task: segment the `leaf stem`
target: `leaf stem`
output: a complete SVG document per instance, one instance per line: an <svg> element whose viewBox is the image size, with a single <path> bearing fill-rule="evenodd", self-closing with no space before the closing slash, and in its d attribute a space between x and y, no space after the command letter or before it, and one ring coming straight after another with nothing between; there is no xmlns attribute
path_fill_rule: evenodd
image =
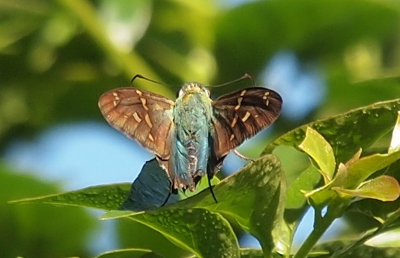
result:
<svg viewBox="0 0 400 258"><path fill-rule="evenodd" d="M333 200L331 204L329 204L327 208L327 212L325 216L321 216L321 209L314 207L315 211L314 228L313 230L302 245L293 258L306 258L310 252L317 242L326 231L336 218L341 217L348 206L348 203L343 203L343 200L336 198L336 200Z"/></svg>

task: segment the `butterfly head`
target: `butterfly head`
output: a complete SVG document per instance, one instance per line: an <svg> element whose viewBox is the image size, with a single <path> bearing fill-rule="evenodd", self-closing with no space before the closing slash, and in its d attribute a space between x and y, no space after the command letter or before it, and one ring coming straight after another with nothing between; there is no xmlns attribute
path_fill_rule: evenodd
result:
<svg viewBox="0 0 400 258"><path fill-rule="evenodd" d="M202 94L202 93L207 95L207 97L210 97L210 91L207 89L201 84L197 82L188 82L190 83L185 83L182 87L179 92L178 97L181 97L188 94Z"/></svg>

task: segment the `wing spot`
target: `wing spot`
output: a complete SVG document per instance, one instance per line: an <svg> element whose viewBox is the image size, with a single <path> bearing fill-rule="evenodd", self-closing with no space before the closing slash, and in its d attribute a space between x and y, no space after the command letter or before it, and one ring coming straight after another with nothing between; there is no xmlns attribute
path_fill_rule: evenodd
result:
<svg viewBox="0 0 400 258"><path fill-rule="evenodd" d="M236 125L238 117L236 113L235 116L232 121L231 125L230 125L232 128Z"/></svg>
<svg viewBox="0 0 400 258"><path fill-rule="evenodd" d="M148 114L145 115L145 120L148 126L151 128L153 127L153 125L150 118Z"/></svg>
<svg viewBox="0 0 400 258"><path fill-rule="evenodd" d="M243 118L241 118L242 122L246 122L251 115L248 111L247 111Z"/></svg>
<svg viewBox="0 0 400 258"><path fill-rule="evenodd" d="M265 101L266 106L269 106L269 98L270 92L266 92L263 96L263 98Z"/></svg>
<svg viewBox="0 0 400 258"><path fill-rule="evenodd" d="M233 134L231 134L230 139L231 142L235 137L235 135Z"/></svg>
<svg viewBox="0 0 400 258"><path fill-rule="evenodd" d="M148 111L149 109L146 103L147 103L147 100L144 98L140 98L140 100L142 103L143 108Z"/></svg>
<svg viewBox="0 0 400 258"><path fill-rule="evenodd" d="M150 132L148 136L148 137L150 140L154 142L154 138Z"/></svg>
<svg viewBox="0 0 400 258"><path fill-rule="evenodd" d="M119 104L120 99L118 95L118 93L114 92L112 94L114 98L113 104L115 108L116 105L117 107L118 102Z"/></svg>
<svg viewBox="0 0 400 258"><path fill-rule="evenodd" d="M136 90L136 93L140 96L144 95L143 94L140 90Z"/></svg>
<svg viewBox="0 0 400 258"><path fill-rule="evenodd" d="M240 95L242 98L244 96L247 91L248 90L243 90Z"/></svg>
<svg viewBox="0 0 400 258"><path fill-rule="evenodd" d="M236 105L234 109L237 110L241 107L241 104L243 100L243 97L239 97L237 100L238 102L237 107Z"/></svg>
<svg viewBox="0 0 400 258"><path fill-rule="evenodd" d="M142 120L138 114L136 113L138 112L134 112L132 115L136 122L140 123Z"/></svg>

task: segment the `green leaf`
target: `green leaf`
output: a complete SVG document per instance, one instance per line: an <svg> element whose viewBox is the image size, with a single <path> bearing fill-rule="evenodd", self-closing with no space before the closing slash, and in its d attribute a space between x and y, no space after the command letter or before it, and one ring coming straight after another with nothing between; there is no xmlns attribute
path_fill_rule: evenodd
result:
<svg viewBox="0 0 400 258"><path fill-rule="evenodd" d="M266 257L262 251L263 250L258 249L246 248L241 248L240 251L240 257L243 258L262 258ZM272 253L267 257L281 258L282 256L276 253ZM188 258L195 258L198 256L191 256Z"/></svg>
<svg viewBox="0 0 400 258"><path fill-rule="evenodd" d="M262 250L258 249L246 248L241 248L240 250L241 256L239 257L244 258L263 258L267 256L263 254ZM275 258L281 258L282 256L275 253L270 253L268 257Z"/></svg>
<svg viewBox="0 0 400 258"><path fill-rule="evenodd" d="M164 170L160 168L158 163L154 158L144 165L140 173L131 186L127 183L89 187L84 189L52 195L30 198L21 199L13 202L26 203L36 202L58 204L87 207L108 210L114 210L121 209L139 211L159 208L164 202L168 198L167 205L179 201L177 200L188 198L183 195L176 195L172 194L168 197L170 191L170 182L168 177ZM193 194L199 193L203 189L208 188L208 182L202 182ZM217 179L213 179L212 183L220 181Z"/></svg>
<svg viewBox="0 0 400 258"><path fill-rule="evenodd" d="M362 158L353 162L348 168L348 174L344 184L343 188L349 189L353 189L357 188L360 184L370 176L377 171L382 169L388 166L396 161L400 159L400 152L397 152L389 154L375 154L368 156Z"/></svg>
<svg viewBox="0 0 400 258"><path fill-rule="evenodd" d="M347 176L347 169L345 165L341 163L340 163L338 167L338 169L333 180L327 184L326 184L321 187L306 193L305 194L307 198L310 198L310 200L313 206L322 206L326 204L328 202L336 195L334 191L330 189L335 186L339 186L343 185L343 183Z"/></svg>
<svg viewBox="0 0 400 258"><path fill-rule="evenodd" d="M314 165L310 165L288 188L286 203L286 209L297 209L303 207L306 202L306 198L304 193L312 190L319 181L321 177L319 171Z"/></svg>
<svg viewBox="0 0 400 258"><path fill-rule="evenodd" d="M228 257L239 257L239 248L236 237L228 221L219 214L205 209L197 208L171 208L172 204L161 209L152 211L127 214L126 211L112 211L103 216L102 219L128 218L134 220L150 227L160 232L172 242L181 247L195 254L200 257L208 257L212 256L221 257L223 253L231 255Z"/></svg>
<svg viewBox="0 0 400 258"><path fill-rule="evenodd" d="M341 194L345 194L357 197L368 198L375 199L383 201L392 201L396 200L399 196L400 192L400 187L398 182L394 177L384 175L367 181L361 184L361 186L355 190L345 189L338 187L332 187L332 190L334 190Z"/></svg>
<svg viewBox="0 0 400 258"><path fill-rule="evenodd" d="M281 222L283 214L283 209L285 201L283 197L285 190L284 175L279 161L275 155L267 155L255 160L247 165L238 172L223 180L218 184L214 186L214 192L219 203L215 203L208 189L192 197L154 211L173 210L177 209L182 213L184 208L188 209L197 208L205 209L217 213L234 220L245 230L257 237L261 244L264 251L271 252L274 245L273 242L272 229ZM103 216L103 218L119 218L129 216L125 213L113 212L112 214ZM141 214L136 213L131 213L132 216Z"/></svg>
<svg viewBox="0 0 400 258"><path fill-rule="evenodd" d="M129 217L132 219L156 229L174 243L194 253L200 257L223 257L227 255L230 257L239 257L239 246L235 235L228 221L219 214L203 209L171 209L167 210L160 210L156 212L149 212L137 216Z"/></svg>
<svg viewBox="0 0 400 258"><path fill-rule="evenodd" d="M398 114L396 122L392 133L392 137L388 153L390 154L397 151L400 151L400 111L398 111Z"/></svg>
<svg viewBox="0 0 400 258"><path fill-rule="evenodd" d="M375 258L400 258L400 248L380 248L363 245L355 249L350 252L345 254L341 254L339 250L345 250L347 246L351 245L351 242L343 240L339 240L337 241L328 242L320 245L316 246L315 250L320 250L325 251L329 253L329 255L326 254L321 256L315 256L318 257L330 257L353 258L364 258L368 257ZM335 256L332 255L335 253Z"/></svg>
<svg viewBox="0 0 400 258"><path fill-rule="evenodd" d="M389 248L387 247L396 248L400 248L400 228L398 227L391 230L385 232L376 236L365 242L366 245L375 247L384 248Z"/></svg>
<svg viewBox="0 0 400 258"><path fill-rule="evenodd" d="M333 148L335 157L337 163L342 162L344 163L352 157L360 148L365 149L370 146L383 135L390 131L393 127L397 118L397 111L400 110L400 99L393 100L377 103L341 114L304 125L293 130L279 137L264 149L263 154L272 153L277 146L284 145L291 146L295 148L304 140L305 134L307 127L311 127L320 133Z"/></svg>
<svg viewBox="0 0 400 258"><path fill-rule="evenodd" d="M97 256L97 258L142 258L140 257L147 258L161 258L163 257L151 251L152 250L142 249L130 248L128 249L122 249L110 251Z"/></svg>
<svg viewBox="0 0 400 258"><path fill-rule="evenodd" d="M128 182L119 184L96 186L86 188L74 191L31 198L26 198L18 200L12 201L9 203L45 203L52 204L76 206L94 208L106 210L115 210L119 209L125 200L129 192L130 185Z"/></svg>
<svg viewBox="0 0 400 258"><path fill-rule="evenodd" d="M331 181L333 177L335 170L336 165L335 161L335 157L334 157L332 148L326 140L316 131L307 126L306 135L303 141L298 147L310 156L318 165L324 178L325 184Z"/></svg>
<svg viewBox="0 0 400 258"><path fill-rule="evenodd" d="M196 207L203 207L218 212L227 217L236 220L242 228L255 236L259 240L264 252L270 253L274 247L273 240L273 229L282 222L285 200L284 196L286 191L285 178L278 158L274 155L267 155L259 158L250 163L237 173L222 181L214 189L219 202L215 204L209 195L196 205ZM197 195L198 198L202 198L202 195Z"/></svg>
<svg viewBox="0 0 400 258"><path fill-rule="evenodd" d="M272 232L274 227L282 222L283 209L285 201L283 197L285 190L284 175L279 161L275 155L266 155L250 163L237 173L225 179L213 187L219 203L214 201L208 189L192 197L150 212L113 211L102 218L118 218L129 217L155 228L156 222L152 221L156 216L159 221L169 220L175 216L190 217L194 211L200 218L200 213L218 222L228 235L229 231L219 214L235 220L240 225L259 239L264 251L270 252L274 247ZM17 202L37 202L70 205L88 207L110 210L119 208L128 194L129 184L118 184L112 185L98 186L61 194L20 200ZM184 229L186 218L173 220L183 222L176 225L177 230ZM200 252L199 248L186 243L182 245L195 252ZM157 230L163 230L164 225L161 225ZM201 232L205 230L200 227L197 232ZM169 232L160 231L164 234ZM234 240L228 238L230 242ZM218 240L213 239L214 243ZM150 219L151 223L146 221Z"/></svg>

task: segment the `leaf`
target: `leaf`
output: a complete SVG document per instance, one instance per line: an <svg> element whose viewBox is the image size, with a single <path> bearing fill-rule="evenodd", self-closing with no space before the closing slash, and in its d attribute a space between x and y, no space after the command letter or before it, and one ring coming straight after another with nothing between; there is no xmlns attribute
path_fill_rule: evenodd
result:
<svg viewBox="0 0 400 258"><path fill-rule="evenodd" d="M286 199L286 206L285 204L286 209L297 209L302 207L306 202L306 198L303 192L311 191L319 181L321 177L319 171L314 165L310 165L288 188Z"/></svg>
<svg viewBox="0 0 400 258"><path fill-rule="evenodd" d="M122 204L125 200L129 192L130 185L128 182L119 184L96 186L86 188L74 191L31 198L26 198L14 201L10 201L10 203L39 203L58 204L73 206L85 207L101 209L106 210L116 210L120 208Z"/></svg>
<svg viewBox="0 0 400 258"><path fill-rule="evenodd" d="M394 177L384 175L365 182L357 189L353 190L340 188L341 187L332 187L332 189L339 193L345 194L357 197L368 198L375 199L383 201L392 201L396 200L399 196L400 192L400 187L398 182Z"/></svg>
<svg viewBox="0 0 400 258"><path fill-rule="evenodd" d="M142 258L140 257L147 258L161 258L163 257L151 251L152 250L142 249L131 248L127 249L122 249L106 252L96 257L99 258Z"/></svg>
<svg viewBox="0 0 400 258"><path fill-rule="evenodd" d="M246 248L241 248L240 250L241 254L241 258L263 258L267 256L263 254L262 250L258 249ZM275 258L281 258L282 256L276 253L270 253L268 257Z"/></svg>
<svg viewBox="0 0 400 258"><path fill-rule="evenodd" d="M151 212L141 214L141 215L130 217L132 219L156 229L174 243L194 253L200 257L239 257L239 246L235 235L228 221L219 214L203 209L172 209L168 210L160 210L155 213Z"/></svg>
<svg viewBox="0 0 400 258"><path fill-rule="evenodd" d="M21 200L12 201L12 203L44 203L59 204L94 208L108 210L116 210L120 209L127 210L140 211L158 208L163 204L169 194L170 188L170 182L168 177L164 170L160 168L156 160L152 159L146 163L132 185L128 183L115 184L89 187L84 189L62 193L38 197L21 199ZM167 204L173 203L186 198L186 196L170 194ZM193 194L197 193L208 187L208 182L202 182ZM216 177L212 182L213 183L220 181Z"/></svg>
<svg viewBox="0 0 400 258"><path fill-rule="evenodd" d="M335 192L331 190L332 187L339 186L343 185L343 183L347 176L347 169L345 165L341 163L340 163L338 167L338 169L333 180L327 184L326 184L321 187L314 190L308 191L310 192L305 193L305 195L310 201L313 206L322 206L326 204L328 202L335 196Z"/></svg>
<svg viewBox="0 0 400 258"><path fill-rule="evenodd" d="M223 180L218 184L214 186L214 191L219 203L215 203L208 189L192 197L151 212L156 215L160 221L169 220L169 213L163 213L164 210L177 211L184 216L189 216L188 211L194 209L204 209L214 213L220 214L235 221L245 230L257 237L266 253L271 252L274 245L272 232L274 228L282 222L283 210L285 201L283 197L285 190L284 177L279 161L275 155L266 155L250 163L238 172ZM102 216L108 219L113 218L130 217L143 223L146 224L146 216L139 213L126 214L113 212ZM177 223L176 227L182 226ZM201 231L204 229L200 228L197 230Z"/></svg>
<svg viewBox="0 0 400 258"><path fill-rule="evenodd" d="M275 140L264 149L263 154L271 153L277 146L284 145L291 146L298 149L298 145L304 140L306 128L311 127L323 136L330 145L332 146L337 163L342 162L344 163L352 157L360 148L365 149L370 146L383 135L390 131L394 124L397 118L397 110L400 110L400 99L390 100L391 101L379 102L368 106L353 110L343 114L338 115L307 124L297 128L281 136Z"/></svg>
<svg viewBox="0 0 400 258"><path fill-rule="evenodd" d="M343 250L352 243L344 240L337 240L339 241L334 241L321 244L317 246L314 250L320 250L324 251L329 252L329 255L326 254L319 257L334 257L332 256L335 252L335 257L350 258L363 258L367 257L392 258L400 258L400 248L378 248L364 245L353 250L349 253L345 254L341 254L339 250Z"/></svg>
<svg viewBox="0 0 400 258"><path fill-rule="evenodd" d="M113 211L103 216L104 219L128 217L159 230L168 236L172 221L176 231L187 230L192 233L204 232L203 226L187 228L187 224L194 223L188 219L196 216L198 221L208 218L203 225L207 225L214 219L229 238L216 240L210 236L205 239L199 239L195 241L210 241L205 244L209 250L211 245L216 249L221 248L226 250L225 245L228 241L231 245L233 240L230 235L232 230L225 220L220 214L235 220L245 229L257 237L261 243L263 250L270 252L274 246L273 242L272 229L282 221L284 201L283 195L285 191L284 176L279 161L275 155L266 155L250 163L237 173L225 179L213 187L219 203L215 203L208 189L192 197L150 212ZM98 186L61 194L20 200L17 202L37 202L68 205L88 207L110 210L120 208L128 194L129 184L116 184L114 185ZM203 247L192 246L192 242L184 242L177 233L171 240L194 252L204 253ZM235 249L229 249L230 253L235 253Z"/></svg>
<svg viewBox="0 0 400 258"><path fill-rule="evenodd" d="M348 174L345 182L342 188L350 189L354 189L359 186L362 182L370 176L377 171L382 169L388 166L396 161L400 159L400 151L395 153L387 154L375 154L368 156L362 158L353 162L348 168Z"/></svg>
<svg viewBox="0 0 400 258"><path fill-rule="evenodd" d="M228 221L219 214L205 209L195 208L175 208L171 209L171 205L160 209L152 211L126 214L127 211L111 211L101 217L104 219L129 218L152 228L160 232L168 239L180 247L185 249L201 257L209 257L213 255L217 257L222 257L224 253L228 254L233 257L239 257L239 249L236 237Z"/></svg>
<svg viewBox="0 0 400 258"><path fill-rule="evenodd" d="M274 155L265 155L247 165L237 173L229 177L224 180L214 188L216 196L220 200L218 204L215 204L210 196L204 199L195 206L200 207L204 207L219 213L229 218L236 220L242 228L252 234L259 240L265 254L270 253L274 247L273 240L273 228L279 229L278 225L282 222L285 200L284 196L286 189L284 175L278 158ZM198 195L200 199L202 195Z"/></svg>
<svg viewBox="0 0 400 258"><path fill-rule="evenodd" d="M335 161L335 157L334 157L332 148L326 140L316 131L307 126L306 135L303 141L298 147L310 156L318 165L321 170L321 172L324 177L326 184L332 180L335 170L336 165Z"/></svg>
<svg viewBox="0 0 400 258"><path fill-rule="evenodd" d="M381 248L387 248L391 247L392 248L400 248L400 227L399 229L398 227L391 230L387 231L372 238L365 242L366 245Z"/></svg>
<svg viewBox="0 0 400 258"><path fill-rule="evenodd" d="M388 153L390 154L397 151L400 151L400 111L398 111L398 114L396 122L392 133L392 137Z"/></svg>

